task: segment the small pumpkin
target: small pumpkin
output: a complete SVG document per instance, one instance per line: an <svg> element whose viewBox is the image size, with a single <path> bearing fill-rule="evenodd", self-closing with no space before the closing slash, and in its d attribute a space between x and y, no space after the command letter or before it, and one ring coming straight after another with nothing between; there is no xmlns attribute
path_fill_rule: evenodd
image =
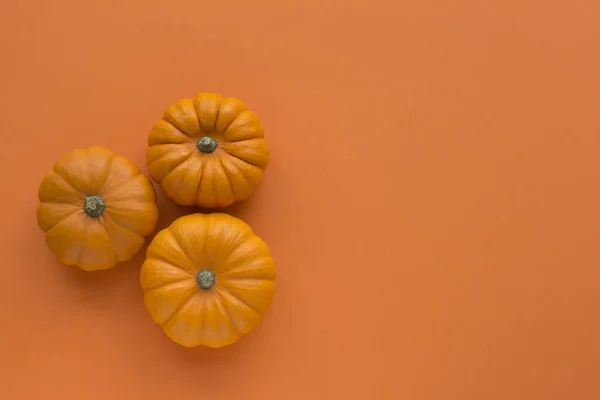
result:
<svg viewBox="0 0 600 400"><path fill-rule="evenodd" d="M156 235L147 249L147 257L141 268L140 280L144 293L144 303L152 319L159 324L170 339L183 346L190 347L202 345L215 348L234 343L258 324L273 299L275 283L275 266L268 247L245 222L226 214L214 213L210 214L193 214L181 217Z"/></svg>
<svg viewBox="0 0 600 400"><path fill-rule="evenodd" d="M49 173L42 180L38 194L40 203L37 209L37 219L39 227L44 231L46 244L61 262L89 271L107 269L115 266L117 262L129 260L141 250L147 236L154 232L159 214L156 203L156 193L150 180L127 158L120 156L101 146L94 146L87 149L77 149L59 159Z"/></svg>
<svg viewBox="0 0 600 400"><path fill-rule="evenodd" d="M208 93L201 93L192 98L182 99L167 109L162 119L153 126L148 137L147 164L151 178L159 184L167 196L179 205L209 208L226 207L237 201L247 200L262 180L264 171L269 161L269 150L264 137L264 131L258 116L247 108L243 102L235 98L223 98L220 94Z"/></svg>

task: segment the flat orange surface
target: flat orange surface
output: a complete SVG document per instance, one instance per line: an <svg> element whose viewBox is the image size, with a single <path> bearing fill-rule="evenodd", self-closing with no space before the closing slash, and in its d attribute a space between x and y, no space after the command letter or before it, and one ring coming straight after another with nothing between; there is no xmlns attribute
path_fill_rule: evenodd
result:
<svg viewBox="0 0 600 400"><path fill-rule="evenodd" d="M5 1L0 8L0 84L1 181L0 398L8 400L71 399L163 400L168 399L596 400L600 398L600 7L599 1L454 0L156 1L36 1ZM45 246L43 233L36 225L37 189L43 176L63 153L98 143L134 160L145 171L146 134L168 105L205 90L242 98L262 119L273 156L262 185L251 200L228 211L246 220L271 248L279 272L274 303L260 326L238 343L220 350L183 348L168 340L144 309L138 275L144 254L108 272L87 273L59 264ZM160 196L161 229L186 211Z"/></svg>

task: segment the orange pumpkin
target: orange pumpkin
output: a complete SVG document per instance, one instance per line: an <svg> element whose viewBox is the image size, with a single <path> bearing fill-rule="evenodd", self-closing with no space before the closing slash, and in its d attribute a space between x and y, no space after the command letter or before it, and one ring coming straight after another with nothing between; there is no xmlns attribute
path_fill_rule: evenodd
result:
<svg viewBox="0 0 600 400"><path fill-rule="evenodd" d="M198 206L207 208L226 207L237 201L248 199L261 181L269 160L269 152L262 127L257 115L248 109L244 103L234 98L223 98L220 94L200 93L192 99L182 99L167 109L162 119L153 126L148 138L147 163L151 178L159 183L166 195L178 204L186 206Z"/></svg>
<svg viewBox="0 0 600 400"><path fill-rule="evenodd" d="M220 347L234 343L256 326L271 303L274 292L275 266L267 246L243 221L226 214L194 214L181 217L156 235L147 250L147 258L141 269L141 283L144 293L144 303L152 319L161 326L166 335L175 342L186 347L200 346Z"/></svg>
<svg viewBox="0 0 600 400"><path fill-rule="evenodd" d="M141 250L147 236L155 230L158 217L158 211L156 203L156 193L150 180L130 161L124 157L117 156L107 149L99 146L94 146L84 150L76 150L60 158L51 171L42 180L38 194L40 203L37 209L37 219L39 227L45 232L45 239L48 247L62 263L77 266L84 270L96 270L112 268L119 261L129 260Z"/></svg>

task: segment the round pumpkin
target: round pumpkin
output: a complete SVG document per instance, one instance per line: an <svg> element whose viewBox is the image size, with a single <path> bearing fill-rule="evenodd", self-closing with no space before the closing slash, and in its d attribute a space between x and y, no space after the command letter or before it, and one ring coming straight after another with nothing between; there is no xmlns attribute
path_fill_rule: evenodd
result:
<svg viewBox="0 0 600 400"><path fill-rule="evenodd" d="M141 269L140 279L144 294L144 303L152 319L159 324L170 339L183 346L190 347L202 345L215 348L234 343L256 326L268 308L273 298L275 281L275 266L268 247L245 222L226 214L214 213L210 214L194 214L181 217L156 235L147 249L147 257Z"/></svg>
<svg viewBox="0 0 600 400"><path fill-rule="evenodd" d="M243 102L235 98L224 98L219 94L201 93L192 98L182 99L167 109L162 119L153 126L148 137L147 164L151 178L159 183L166 195L179 205L209 208L226 207L237 201L247 200L262 180L264 171L269 161L269 151L264 136L264 130L257 115L248 109Z"/></svg>
<svg viewBox="0 0 600 400"><path fill-rule="evenodd" d="M153 233L156 227L158 216L156 201L156 193L150 180L130 161L124 157L116 155L104 147L94 146L87 149L78 149L60 158L49 173L42 180L38 194L40 203L37 209L37 219L39 227L44 231L46 244L61 262L70 265L76 265L84 270L99 270L111 268L118 262L129 260L139 252L144 245L145 237Z"/></svg>

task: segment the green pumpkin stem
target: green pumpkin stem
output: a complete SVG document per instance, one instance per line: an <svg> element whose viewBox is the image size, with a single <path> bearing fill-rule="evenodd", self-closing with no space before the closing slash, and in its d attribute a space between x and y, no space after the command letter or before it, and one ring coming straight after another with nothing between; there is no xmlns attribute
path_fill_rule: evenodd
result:
<svg viewBox="0 0 600 400"><path fill-rule="evenodd" d="M217 147L217 142L215 139L205 136L198 140L197 145L198 148L201 152L206 153L212 153Z"/></svg>
<svg viewBox="0 0 600 400"><path fill-rule="evenodd" d="M214 286L216 279L215 274L214 272L208 269L204 269L197 273L196 278L198 285L204 290L208 290Z"/></svg>
<svg viewBox="0 0 600 400"><path fill-rule="evenodd" d="M105 203L103 199L98 195L93 195L85 197L84 206L84 210L87 215L93 218L99 218L103 213L105 209Z"/></svg>

